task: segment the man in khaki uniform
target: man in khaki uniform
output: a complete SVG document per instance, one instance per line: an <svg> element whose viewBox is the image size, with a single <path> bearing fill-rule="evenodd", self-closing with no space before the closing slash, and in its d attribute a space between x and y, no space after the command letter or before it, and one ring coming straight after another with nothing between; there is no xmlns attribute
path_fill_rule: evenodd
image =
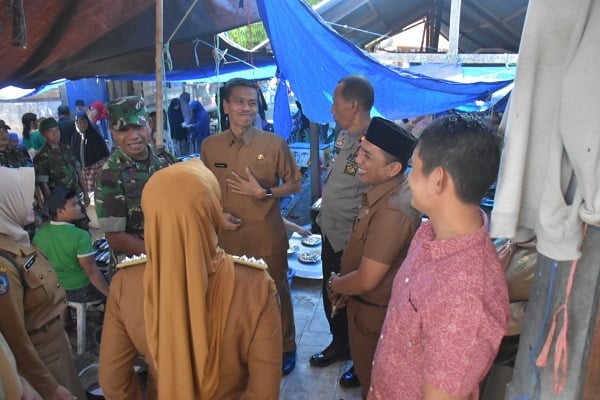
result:
<svg viewBox="0 0 600 400"><path fill-rule="evenodd" d="M0 320L0 329L16 358L18 369L22 374L45 399L85 399L71 355L64 329L64 324L60 317L66 307L66 295L64 290L60 287L56 273L48 261L35 247L30 245L28 237L22 226L33 219L32 205L34 189L34 172L32 168L22 168L16 169L0 168L0 213L3 217L0 221L0 305L2 312Z"/></svg>
<svg viewBox="0 0 600 400"><path fill-rule="evenodd" d="M416 139L402 128L391 122L374 116L356 158L360 182L371 186L363 196L360 210L354 224L341 261L341 277L333 272L329 280L330 300L340 308L347 297L348 326L351 352L356 374L361 383L363 399L367 396L370 384L371 367L381 329L386 313L394 276L406 255L412 238L420 222L420 213L409 205L412 197L404 172L416 144Z"/></svg>
<svg viewBox="0 0 600 400"><path fill-rule="evenodd" d="M279 136L258 130L252 127L258 111L258 90L253 83L244 79L232 79L225 85L223 106L231 127L226 131L203 140L201 158L207 167L216 175L222 192L224 225L219 232L219 245L230 254L251 256L266 259L268 270L276 285L280 296L283 336L283 375L290 373L295 366L295 330L291 296L287 278L288 267L287 260L288 239L280 211L280 198L300 191L302 177L285 141Z"/></svg>

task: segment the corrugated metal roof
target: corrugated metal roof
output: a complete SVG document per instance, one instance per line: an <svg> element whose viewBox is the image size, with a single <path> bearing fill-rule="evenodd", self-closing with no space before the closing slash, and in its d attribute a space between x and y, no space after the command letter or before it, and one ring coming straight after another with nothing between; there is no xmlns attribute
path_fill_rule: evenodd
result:
<svg viewBox="0 0 600 400"><path fill-rule="evenodd" d="M436 16L439 20L440 33L447 38L450 18L450 0L329 0L321 5L317 10L326 21L335 23L332 27L355 44L362 47L378 39L378 34L391 36L400 32L406 27L429 16L430 23L435 26ZM498 52L518 53L519 44L528 4L528 0L462 0L460 26L459 53ZM338 26L338 24L350 27L346 28Z"/></svg>

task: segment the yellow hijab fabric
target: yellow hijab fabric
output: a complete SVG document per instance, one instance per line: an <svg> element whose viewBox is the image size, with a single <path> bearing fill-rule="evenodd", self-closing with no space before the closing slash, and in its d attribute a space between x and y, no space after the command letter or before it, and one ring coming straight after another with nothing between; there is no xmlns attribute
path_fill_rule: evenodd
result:
<svg viewBox="0 0 600 400"><path fill-rule="evenodd" d="M144 188L141 202L145 220L145 243L148 259L144 276L144 310L147 340L158 377L158 399L211 399L219 384L220 348L234 288L234 274L232 258L217 248L217 232L222 222L221 194L217 180L199 159L176 164L155 173L149 180Z"/></svg>

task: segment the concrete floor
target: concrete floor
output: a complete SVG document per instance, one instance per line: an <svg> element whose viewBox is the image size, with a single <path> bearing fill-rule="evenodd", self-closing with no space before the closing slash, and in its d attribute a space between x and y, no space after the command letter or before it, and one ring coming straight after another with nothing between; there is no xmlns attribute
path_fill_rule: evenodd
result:
<svg viewBox="0 0 600 400"><path fill-rule="evenodd" d="M311 367L308 361L311 355L322 350L330 343L331 337L328 324L324 314L321 296L321 280L304 279L295 277L292 284L292 295L296 326L297 356L297 362L295 370L282 379L280 399L285 400L302 400L306 399L331 400L356 400L361 399L360 388L348 389L341 388L338 384L338 379L346 370L348 362L339 362L325 368L317 368Z"/></svg>

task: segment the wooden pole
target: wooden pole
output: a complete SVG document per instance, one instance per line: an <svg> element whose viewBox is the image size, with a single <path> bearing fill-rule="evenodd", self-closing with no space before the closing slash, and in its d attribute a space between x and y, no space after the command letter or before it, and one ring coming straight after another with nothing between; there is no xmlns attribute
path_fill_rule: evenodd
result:
<svg viewBox="0 0 600 400"><path fill-rule="evenodd" d="M309 125L310 145L310 160L311 182L311 206L321 195L321 167L319 157L320 146L319 145L319 126L317 123L310 121Z"/></svg>
<svg viewBox="0 0 600 400"><path fill-rule="evenodd" d="M164 72L163 61L163 0L156 0L156 22L155 45L155 69L156 91L155 97L156 107L156 125L155 144L157 148L163 148L163 84L163 76Z"/></svg>

